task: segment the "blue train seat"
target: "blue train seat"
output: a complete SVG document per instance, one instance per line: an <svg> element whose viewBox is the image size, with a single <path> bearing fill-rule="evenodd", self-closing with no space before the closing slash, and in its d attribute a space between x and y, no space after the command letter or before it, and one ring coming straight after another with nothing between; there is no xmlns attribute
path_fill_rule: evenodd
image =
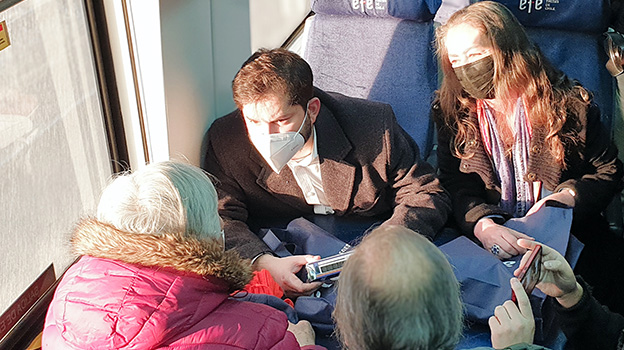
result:
<svg viewBox="0 0 624 350"><path fill-rule="evenodd" d="M434 93L438 85L438 69L433 46L433 18L442 0L313 0L311 6L315 14L306 26L307 33L302 55L310 64L314 73L316 86L324 90L337 92L356 97L388 103L392 106L399 123L414 139L418 144L423 158L427 158L432 149L434 129L430 116L430 108Z"/></svg>
<svg viewBox="0 0 624 350"><path fill-rule="evenodd" d="M499 0L498 2L508 7L525 27L529 36L536 43L547 58L557 67L570 77L579 81L582 85L593 93L595 102L600 106L603 115L601 120L605 126L612 134L614 122L616 81L609 73L605 66L608 59L603 46L604 38L603 34L608 29L611 9L608 1L598 0L573 0L565 1L543 0Z"/></svg>

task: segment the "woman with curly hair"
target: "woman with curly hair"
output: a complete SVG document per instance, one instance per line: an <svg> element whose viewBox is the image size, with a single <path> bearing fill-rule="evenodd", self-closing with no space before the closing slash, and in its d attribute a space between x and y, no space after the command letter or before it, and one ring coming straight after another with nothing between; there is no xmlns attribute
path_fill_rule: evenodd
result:
<svg viewBox="0 0 624 350"><path fill-rule="evenodd" d="M586 246L579 262L579 271L597 278L591 282L598 290L612 271L597 265L595 258L621 259L622 240L612 235L601 213L614 196L622 189L622 164L617 158L617 150L600 121L600 110L592 101L590 92L551 65L527 36L519 22L504 5L483 0L456 12L437 32L437 45L444 78L433 108L434 117L438 126L440 179L451 195L456 222L463 233L481 243L484 247L502 260L522 253L526 250L516 244L517 238L530 238L502 225L509 218L520 217L537 210L548 200L554 200L574 208L572 231ZM607 294L614 296L612 305L617 304L614 292L605 288L604 294L597 290L595 294L607 299Z"/></svg>

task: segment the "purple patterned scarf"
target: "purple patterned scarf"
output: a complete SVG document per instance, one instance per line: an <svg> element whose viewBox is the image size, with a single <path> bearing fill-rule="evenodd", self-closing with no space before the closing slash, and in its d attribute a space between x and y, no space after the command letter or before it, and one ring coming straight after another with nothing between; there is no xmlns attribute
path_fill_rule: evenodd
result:
<svg viewBox="0 0 624 350"><path fill-rule="evenodd" d="M491 150L491 155L493 163L493 167L501 185L501 198L500 207L517 217L523 217L535 202L532 182L525 181L522 177L526 174L528 167L528 163L530 143L530 134L524 105L520 97L516 104L514 120L515 138L511 158L506 157L503 142L498 134L496 126L496 119L493 111L484 102L484 116L489 127L481 129L489 134L484 140L489 140L490 144L488 148Z"/></svg>

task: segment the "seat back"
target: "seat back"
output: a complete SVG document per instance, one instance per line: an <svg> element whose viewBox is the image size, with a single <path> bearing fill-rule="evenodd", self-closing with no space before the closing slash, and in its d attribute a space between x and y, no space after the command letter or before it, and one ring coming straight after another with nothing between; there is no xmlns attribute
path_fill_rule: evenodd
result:
<svg viewBox="0 0 624 350"><path fill-rule="evenodd" d="M603 33L607 31L611 13L610 2L599 0L568 0L564 1L552 0L496 0L509 8L525 27L529 35L553 65L559 68L569 77L577 80L594 95L594 100L602 111L601 121L613 138L615 126L616 98L617 81L609 73L605 66L608 59L604 49L604 38ZM616 196L604 212L612 231L622 237L624 230L621 197Z"/></svg>
<svg viewBox="0 0 624 350"><path fill-rule="evenodd" d="M433 47L433 18L442 0L312 0L312 9L315 13L306 27L307 34L302 55L312 67L316 86L324 90L338 92L350 96L388 103L392 106L399 123L417 142L424 158L430 153L433 142L433 126L430 116L430 107L438 82L438 70Z"/></svg>
<svg viewBox="0 0 624 350"><path fill-rule="evenodd" d="M616 81L609 73L605 66L608 59L604 50L603 44L604 38L603 33L608 29L610 12L609 2L601 0L568 0L564 1L550 0L496 0L510 9L527 30L528 34L554 66L558 67L569 77L577 80L594 95L594 100L602 110L602 121L609 132L613 133L615 102L614 98Z"/></svg>

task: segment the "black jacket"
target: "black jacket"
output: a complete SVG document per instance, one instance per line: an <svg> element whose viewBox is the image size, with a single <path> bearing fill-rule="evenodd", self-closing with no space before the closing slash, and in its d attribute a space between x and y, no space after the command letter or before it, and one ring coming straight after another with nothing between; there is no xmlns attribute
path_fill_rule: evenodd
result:
<svg viewBox="0 0 624 350"><path fill-rule="evenodd" d="M564 308L555 302L555 309L558 320L567 339L569 344L575 349L592 350L590 349L603 350L624 350L624 316L613 312L609 311L607 307L603 306L591 295L591 291L587 284L579 277L576 278L582 286L584 291L583 295L578 304L568 309Z"/></svg>

